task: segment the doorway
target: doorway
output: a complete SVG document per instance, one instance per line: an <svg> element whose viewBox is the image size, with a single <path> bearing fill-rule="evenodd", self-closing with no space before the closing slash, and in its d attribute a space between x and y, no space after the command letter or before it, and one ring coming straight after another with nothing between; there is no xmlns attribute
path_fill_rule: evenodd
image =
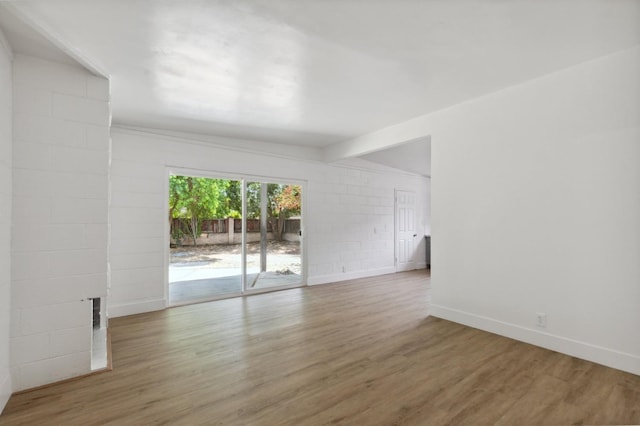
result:
<svg viewBox="0 0 640 426"><path fill-rule="evenodd" d="M302 219L302 183L274 182L270 179L215 177L176 172L169 172L168 211L168 243L169 247L167 297L169 306L240 296L246 294L303 286Z"/></svg>

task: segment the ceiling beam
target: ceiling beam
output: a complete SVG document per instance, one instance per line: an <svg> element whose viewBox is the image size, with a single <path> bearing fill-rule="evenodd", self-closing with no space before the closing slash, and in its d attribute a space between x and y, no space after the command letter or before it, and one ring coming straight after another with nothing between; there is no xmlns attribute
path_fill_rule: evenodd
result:
<svg viewBox="0 0 640 426"><path fill-rule="evenodd" d="M348 158L356 157L411 142L430 137L433 132L435 122L438 120L439 112L424 115L348 140L328 146L324 150L324 158L326 162L333 162Z"/></svg>

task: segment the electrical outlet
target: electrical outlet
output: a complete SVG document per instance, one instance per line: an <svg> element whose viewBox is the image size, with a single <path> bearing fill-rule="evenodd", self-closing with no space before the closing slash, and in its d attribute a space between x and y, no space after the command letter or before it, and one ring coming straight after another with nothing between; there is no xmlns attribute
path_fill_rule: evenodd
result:
<svg viewBox="0 0 640 426"><path fill-rule="evenodd" d="M546 328L547 324L547 314L538 312L537 314L536 312L537 324L536 322L537 327L542 328Z"/></svg>

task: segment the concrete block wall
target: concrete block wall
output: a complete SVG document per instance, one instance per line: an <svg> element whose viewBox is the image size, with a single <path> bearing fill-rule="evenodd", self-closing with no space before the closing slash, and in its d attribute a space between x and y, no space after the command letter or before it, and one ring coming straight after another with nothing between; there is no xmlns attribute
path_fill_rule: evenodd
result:
<svg viewBox="0 0 640 426"><path fill-rule="evenodd" d="M110 124L109 81L93 75L82 68L59 64L18 54L13 60L13 225L11 259L11 370L15 392L89 372L91 363L91 302L88 297L106 297L107 286L109 128Z"/></svg>
<svg viewBox="0 0 640 426"><path fill-rule="evenodd" d="M113 127L112 132L112 155L111 174L112 196L110 208L111 234L109 316L118 316L164 308L166 301L165 252L167 245L165 231L168 221L165 203L169 170L184 170L195 173L211 173L215 177L261 176L280 182L303 182L304 243L308 261L308 284L319 284L353 278L394 272L394 192L395 188L415 190L418 197L417 230L420 236L428 227L428 179L400 173L324 164L320 162L266 156L262 154L223 148L208 143ZM424 258L424 244L420 238L415 255L419 262Z"/></svg>
<svg viewBox="0 0 640 426"><path fill-rule="evenodd" d="M0 412L8 400L12 392L10 369L10 290L11 267L10 263L12 184L12 72L11 63L13 54L0 29Z"/></svg>
<svg viewBox="0 0 640 426"><path fill-rule="evenodd" d="M315 284L359 277L365 275L374 275L394 272L394 204L395 188L399 186L405 189L413 189L423 194L424 185L409 185L405 188L399 176L341 167L327 167L318 178L311 181L309 187L313 207L312 220L308 223L307 232L313 239L313 243L309 250L313 256L309 265L309 284Z"/></svg>

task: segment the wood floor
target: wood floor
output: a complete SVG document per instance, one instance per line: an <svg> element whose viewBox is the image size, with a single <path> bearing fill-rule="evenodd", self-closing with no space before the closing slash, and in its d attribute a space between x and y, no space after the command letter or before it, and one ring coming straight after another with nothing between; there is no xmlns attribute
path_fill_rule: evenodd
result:
<svg viewBox="0 0 640 426"><path fill-rule="evenodd" d="M13 396L0 419L2 425L24 424L87 425L93 424L134 425L160 424L303 425L343 424L364 425L451 425L603 424L640 424L640 377L435 318L426 316L429 280L424 270L348 282L205 303L111 320L114 371Z"/></svg>

